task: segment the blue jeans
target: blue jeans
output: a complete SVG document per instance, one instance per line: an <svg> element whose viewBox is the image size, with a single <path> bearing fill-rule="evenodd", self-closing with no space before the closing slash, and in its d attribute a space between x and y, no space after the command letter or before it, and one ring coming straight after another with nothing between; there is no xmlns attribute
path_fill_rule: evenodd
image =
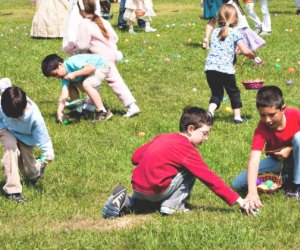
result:
<svg viewBox="0 0 300 250"><path fill-rule="evenodd" d="M127 22L123 18L126 8L125 9L126 0L121 0L120 3L119 8L118 25L119 26L125 27ZM145 21L142 19L138 19L138 26L141 28L145 28Z"/></svg>
<svg viewBox="0 0 300 250"><path fill-rule="evenodd" d="M292 143L293 145L293 150L291 154L287 159L283 161L283 172L289 173L290 177L295 184L300 184L300 132L297 132L294 136ZM266 158L260 161L258 174L270 172L275 173L280 173L281 169L281 161L271 157L272 156L267 156ZM247 180L247 169L240 174L233 180L232 185L233 189L238 190L242 190L247 189L248 185Z"/></svg>

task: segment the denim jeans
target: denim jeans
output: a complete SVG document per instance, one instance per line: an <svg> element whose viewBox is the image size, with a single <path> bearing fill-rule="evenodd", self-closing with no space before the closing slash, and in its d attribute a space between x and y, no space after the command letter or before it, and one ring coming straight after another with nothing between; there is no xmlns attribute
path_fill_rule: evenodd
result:
<svg viewBox="0 0 300 250"><path fill-rule="evenodd" d="M127 22L123 18L126 8L125 9L126 0L121 0L120 3L119 8L118 25L118 26L122 26L125 27ZM145 28L145 21L142 19L138 19L138 26L141 28Z"/></svg>
<svg viewBox="0 0 300 250"><path fill-rule="evenodd" d="M300 132L298 132L294 135L293 142L293 150L291 154L287 159L283 161L283 172L289 173L291 178L295 184L300 184ZM258 174L270 172L275 173L280 173L281 169L281 161L271 157L272 156L267 156L266 158L260 161ZM247 189L248 184L247 181L247 169L240 174L233 180L232 185L233 189L238 190L242 190Z"/></svg>

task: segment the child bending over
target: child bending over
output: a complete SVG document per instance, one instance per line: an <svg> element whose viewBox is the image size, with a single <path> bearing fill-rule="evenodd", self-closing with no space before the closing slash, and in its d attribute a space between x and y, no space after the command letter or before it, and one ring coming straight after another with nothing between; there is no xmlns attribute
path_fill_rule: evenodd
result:
<svg viewBox="0 0 300 250"><path fill-rule="evenodd" d="M93 122L97 122L110 119L113 115L111 111L106 109L103 104L99 92L100 84L107 76L110 69L106 61L97 55L83 54L72 56L64 60L56 54L52 54L45 57L41 65L43 74L47 77L54 77L62 79L62 89L58 104L57 115L58 122L63 120L63 111L66 103L69 99L74 100L79 98L79 90L85 92L88 96L90 100L96 107L95 114ZM84 109L83 114L84 116L85 111Z"/></svg>
<svg viewBox="0 0 300 250"><path fill-rule="evenodd" d="M122 53L117 49L118 36L109 22L96 15L96 5L95 0L82 0L82 5L79 9L83 18L79 25L76 46L79 51L88 51L93 54L97 54L107 61L110 68L110 70L106 79L113 91L123 104L128 108L127 113L123 116L128 118L139 114L141 111L137 104L135 99L119 72L116 66L116 62L122 59Z"/></svg>
<svg viewBox="0 0 300 250"><path fill-rule="evenodd" d="M236 47L238 47L241 53L248 57L254 59L256 54L249 49L247 47L243 41L242 36L237 29L233 28L237 25L238 19L236 8L228 4L223 4L218 13L218 21L219 27L214 30L211 37L211 48L206 59L205 70L206 76L211 92L211 98L210 98L208 111L209 111L213 117L215 110L219 108L224 95L224 89L225 89L230 99L231 105L234 112L234 123L239 124L243 122L240 111L242 104L240 96L240 91L237 86L235 76L234 64Z"/></svg>
<svg viewBox="0 0 300 250"><path fill-rule="evenodd" d="M256 99L256 105L260 118L257 128L255 130L252 142L250 158L248 165L248 170L243 172L235 178L232 185L235 190L248 189L248 194L245 200L247 207L251 210L260 208L262 204L258 195L256 183L258 174L269 172L278 173L282 171L288 173L286 196L288 198L300 199L300 109L287 108L284 102L282 90L275 86L265 86L258 91ZM261 160L261 154L264 149L267 156Z"/></svg>
<svg viewBox="0 0 300 250"><path fill-rule="evenodd" d="M195 107L186 107L180 119L179 126L180 133L173 133L158 135L151 141L136 149L132 156L132 163L136 166L133 171L131 183L132 183L133 193L131 197L126 196L126 190L120 185L114 190L112 195L108 200L103 209L103 218L114 218L128 212L139 212L147 210L148 207L158 208L161 214L170 215L176 212L187 212L188 210L185 205L186 201L192 190L196 177L229 205L232 206L237 202L242 209L244 200L235 192L226 185L220 177L210 170L196 148L207 140L212 124L212 119L208 112L201 108Z"/></svg>
<svg viewBox="0 0 300 250"><path fill-rule="evenodd" d="M38 107L32 100L27 97L25 92L21 88L15 87L7 87L4 91L1 97L0 116L0 140L3 147L3 153L2 162L4 171L5 183L3 188L5 196L9 199L18 202L24 202L25 200L22 194L22 187L19 173L19 169L30 184L35 185L39 179L43 177L44 172L46 165L54 159L54 154L52 142L49 136L44 120ZM42 150L45 162L40 161L35 159L34 154L34 146L38 146Z"/></svg>

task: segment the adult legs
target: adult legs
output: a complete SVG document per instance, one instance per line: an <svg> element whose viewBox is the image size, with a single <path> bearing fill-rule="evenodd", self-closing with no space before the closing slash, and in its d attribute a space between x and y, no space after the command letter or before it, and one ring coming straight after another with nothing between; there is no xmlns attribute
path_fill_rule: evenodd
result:
<svg viewBox="0 0 300 250"><path fill-rule="evenodd" d="M271 21L270 14L268 8L268 0L260 0L261 9L262 15L263 13L262 30L264 32L271 32Z"/></svg>
<svg viewBox="0 0 300 250"><path fill-rule="evenodd" d="M297 132L294 137L293 140L293 154L294 160L293 179L293 183L296 184L300 184L300 132Z"/></svg>
<svg viewBox="0 0 300 250"><path fill-rule="evenodd" d="M120 3L119 8L118 23L118 28L122 29L125 28L126 28L126 22L127 24L126 20L123 19L124 14L126 9L125 6L126 0L121 0Z"/></svg>
<svg viewBox="0 0 300 250"><path fill-rule="evenodd" d="M262 25L260 18L259 18L254 10L255 2L257 1L250 3L246 3L245 7L246 13L247 13L249 17L252 21L254 25L255 29L255 30L258 34L260 30Z"/></svg>

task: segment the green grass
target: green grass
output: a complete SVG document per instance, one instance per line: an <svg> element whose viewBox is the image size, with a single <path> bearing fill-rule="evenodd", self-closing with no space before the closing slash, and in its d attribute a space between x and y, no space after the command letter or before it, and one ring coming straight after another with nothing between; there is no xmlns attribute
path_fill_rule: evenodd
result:
<svg viewBox="0 0 300 250"><path fill-rule="evenodd" d="M159 30L156 34L139 32L137 36L131 36L126 32L118 32L120 39L118 46L123 51L128 62L119 64L118 68L137 100L142 112L140 116L127 120L121 116L126 111L106 84L102 89L101 94L105 103L115 114L113 119L95 126L88 120L69 126L63 126L55 123L56 104L60 91L59 80L43 78L40 68L40 62L48 54L56 52L63 56L60 39L47 40L30 38L29 32L34 9L26 0L0 0L1 5L0 16L0 77L10 77L16 85L22 87L39 106L43 114L55 147L56 159L47 169L45 177L35 188L23 185L23 192L27 199L24 205L15 204L0 196L0 249L224 249L299 249L299 232L300 206L298 202L285 200L282 191L274 195L261 195L264 206L260 217L250 218L242 215L237 207L230 208L197 180L189 203L193 206L193 211L188 214L163 217L156 213L145 216L132 215L112 221L106 221L101 218L101 208L115 185L121 183L131 190L130 182L132 167L130 160L133 150L160 133L177 131L179 118L184 105L196 105L206 108L210 95L204 72L204 61L208 52L201 49L200 42L204 35L205 22L198 19L200 12L199 1L162 0L154 2L157 17L152 25ZM300 18L294 14L294 1L279 1L269 1L269 8L272 15L272 35L266 38L267 46L259 51L259 56L265 60L265 83L277 85L283 90L288 106L300 107L299 68L299 46ZM248 122L239 126L233 126L231 115L224 110L230 105L228 101L223 103L216 116L216 120L209 140L199 150L209 166L229 184L235 176L247 166L253 132L258 120L255 104L256 91L248 91L239 83L242 94L243 114L252 117ZM241 70L237 67L237 80L259 78L262 72L253 67L248 60ZM294 75L287 72L289 66L298 69ZM115 14L112 24L116 25L117 5L113 5ZM295 83L290 86L285 85L288 79ZM141 131L145 132L144 138L137 135ZM281 68L276 70L275 63L281 64ZM171 58L169 64L163 60L167 57ZM191 90L197 88L196 93Z"/></svg>

